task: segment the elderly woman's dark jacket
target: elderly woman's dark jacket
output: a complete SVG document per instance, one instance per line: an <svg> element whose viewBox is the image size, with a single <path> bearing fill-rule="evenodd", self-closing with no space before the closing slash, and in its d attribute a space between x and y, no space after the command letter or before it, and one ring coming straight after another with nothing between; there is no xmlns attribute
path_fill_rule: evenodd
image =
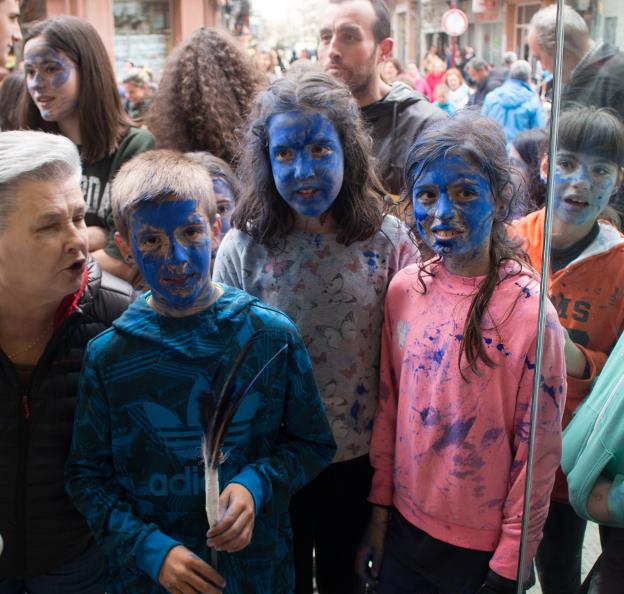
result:
<svg viewBox="0 0 624 594"><path fill-rule="evenodd" d="M26 394L21 392L16 371L6 355L0 349L0 534L4 541L4 551L0 557L0 577L29 577L43 574L82 555L94 543L86 522L70 502L64 488L64 465L70 445L78 382L83 353L88 341L108 327L129 305L134 296L131 287L124 282L100 270L95 262L91 260L82 290L64 300L59 309L53 334L31 376L30 388Z"/></svg>

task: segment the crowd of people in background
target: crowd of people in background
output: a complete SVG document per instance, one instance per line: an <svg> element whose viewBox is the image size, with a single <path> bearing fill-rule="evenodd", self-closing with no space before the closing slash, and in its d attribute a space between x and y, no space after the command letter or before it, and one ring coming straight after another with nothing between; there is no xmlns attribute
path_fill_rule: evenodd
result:
<svg viewBox="0 0 624 594"><path fill-rule="evenodd" d="M556 6L543 7L531 19L527 40L540 71L511 51L493 65L468 46L427 51L420 64L396 60L388 8L383 0L336 0L320 16L318 48L287 54L259 44L249 53L224 31L202 27L173 50L156 77L148 66L126 62L117 76L95 27L76 17L56 16L20 31L18 0L0 0L0 65L21 46L21 60L0 87L0 475L0 594L198 593L215 594L512 594L540 581L544 594L618 594L624 575L624 427L621 420L624 332L624 56L615 46L593 40L581 15L566 6L562 110L556 155L548 154ZM554 170L552 250L542 337L538 333L548 171ZM543 351L524 567L519 561L539 342ZM587 519L601 524L602 555L582 585L581 552Z"/></svg>

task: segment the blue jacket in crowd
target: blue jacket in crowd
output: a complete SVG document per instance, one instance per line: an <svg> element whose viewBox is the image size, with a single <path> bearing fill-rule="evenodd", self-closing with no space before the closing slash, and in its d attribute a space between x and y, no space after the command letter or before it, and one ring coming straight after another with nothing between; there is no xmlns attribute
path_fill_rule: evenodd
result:
<svg viewBox="0 0 624 594"><path fill-rule="evenodd" d="M237 375L248 380L284 345L289 345L268 367L245 398L229 426L223 448L225 459L219 470L221 490L230 482L244 485L254 497L256 516L252 542L240 553L219 553L218 570L227 582L225 594L287 594L293 591L292 540L288 509L290 496L313 478L334 458L335 446L312 373L310 360L296 326L283 314L239 290L225 287L223 296L205 311L182 319L157 315L143 295L110 328L89 343L84 362L71 452L66 471L68 492L77 508L84 514L95 536L108 558L110 566L109 594L134 592L144 594L165 593L157 579L168 550L181 543L209 563L203 462L201 452L202 429L200 424L199 399L203 392L217 389L245 342L258 330L262 331Z"/></svg>
<svg viewBox="0 0 624 594"><path fill-rule="evenodd" d="M495 120L502 126L505 133L508 146L510 146L517 134L525 130L544 127L545 119L539 97L529 84L523 81L509 78L504 84L487 94L482 109L482 114Z"/></svg>

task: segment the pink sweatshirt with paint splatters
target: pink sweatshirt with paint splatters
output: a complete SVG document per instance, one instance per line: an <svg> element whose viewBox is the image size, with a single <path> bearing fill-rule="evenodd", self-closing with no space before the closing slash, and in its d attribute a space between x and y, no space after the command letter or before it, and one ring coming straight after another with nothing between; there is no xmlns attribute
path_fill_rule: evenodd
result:
<svg viewBox="0 0 624 594"><path fill-rule="evenodd" d="M418 280L418 265L409 266L395 275L386 297L380 373L380 400L374 424L371 451L374 475L370 501L376 505L395 506L407 520L436 539L464 548L494 552L489 568L503 577L514 580L517 572L526 471L537 334L539 286L530 272L516 266L501 270L501 280L489 304L487 317L481 324L486 351L497 366L492 369L479 362L479 376L472 372L462 360L464 381L457 366L464 323L472 298L483 277L462 277L449 273L441 264L429 263L433 276L423 278L427 289L424 295ZM536 553L548 509L549 499L561 453L561 418L566 389L562 331L554 309L548 300L536 442L536 453L528 539L530 559Z"/></svg>

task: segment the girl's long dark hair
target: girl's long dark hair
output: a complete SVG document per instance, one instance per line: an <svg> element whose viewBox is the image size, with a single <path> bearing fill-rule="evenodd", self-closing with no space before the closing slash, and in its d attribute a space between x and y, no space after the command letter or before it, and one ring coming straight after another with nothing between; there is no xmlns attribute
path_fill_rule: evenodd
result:
<svg viewBox="0 0 624 594"><path fill-rule="evenodd" d="M541 178L540 167L542 158L544 154L548 149L547 138L548 134L544 129L538 128L533 128L519 133L514 139L512 144L527 166L527 182L524 194L526 197L525 202L522 206L522 215L538 210L544 207L546 199L546 184Z"/></svg>
<svg viewBox="0 0 624 594"><path fill-rule="evenodd" d="M244 192L232 216L232 225L252 236L258 243L275 248L294 228L295 216L290 206L282 199L274 183L268 149L269 141L268 132L270 116L291 111L320 112L331 120L340 138L344 155L344 178L339 194L329 210L337 225L337 242L346 245L369 238L380 230L383 218L384 192L374 170L371 158L372 142L363 125L357 104L346 86L333 77L312 66L294 66L284 78L278 80L257 97L251 112L239 169L239 178L246 181Z"/></svg>
<svg viewBox="0 0 624 594"><path fill-rule="evenodd" d="M478 359L490 368L495 365L484 347L482 328L488 305L497 286L504 278L519 273L526 258L519 241L508 237L507 227L516 209L517 196L512 186L504 133L497 123L471 110L462 110L454 116L435 123L420 135L408 154L405 170L405 187L403 199L407 204L411 202L413 186L430 165L441 157L459 156L471 163L488 179L494 202L494 211L489 250L490 261L487 273L471 303L464 325L458 364L461 375L465 378L461 365L462 355L466 358L469 368L478 375ZM422 291L426 292L425 276L433 276L434 264L442 262L442 257L436 257L431 263L421 265L417 276ZM501 272L501 265L507 262L513 265ZM417 230L413 226L410 233L415 234ZM523 294L519 287L518 298Z"/></svg>
<svg viewBox="0 0 624 594"><path fill-rule="evenodd" d="M20 106L24 96L26 94L25 79L23 72L18 71L14 71L7 76L2 82L0 89L0 130L6 131L13 130L18 130L20 127Z"/></svg>
<svg viewBox="0 0 624 594"><path fill-rule="evenodd" d="M84 20L71 16L60 16L45 20L33 26L24 39L24 46L29 40L42 36L48 45L56 50L62 51L76 64L79 80L78 110L81 139L81 159L88 164L96 162L113 153L127 134L132 124L123 107L109 56L99 35L94 27ZM49 132L60 133L57 123L44 121L38 109L29 94L25 93L21 118L21 127Z"/></svg>

